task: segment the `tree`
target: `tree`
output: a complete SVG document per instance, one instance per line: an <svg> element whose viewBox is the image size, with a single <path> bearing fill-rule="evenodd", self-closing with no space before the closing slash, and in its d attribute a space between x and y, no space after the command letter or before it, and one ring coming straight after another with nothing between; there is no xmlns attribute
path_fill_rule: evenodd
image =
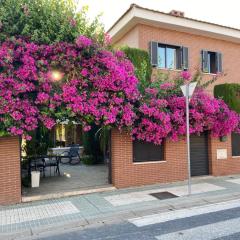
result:
<svg viewBox="0 0 240 240"><path fill-rule="evenodd" d="M87 7L83 7L79 12L76 11L77 5L74 0L0 0L0 41L3 41L10 37L24 37L36 43L42 43L49 44L55 42L72 42L80 35L85 35L100 42L104 42L104 30L103 26L99 21L99 17L95 18L91 23L86 15L88 10Z"/></svg>

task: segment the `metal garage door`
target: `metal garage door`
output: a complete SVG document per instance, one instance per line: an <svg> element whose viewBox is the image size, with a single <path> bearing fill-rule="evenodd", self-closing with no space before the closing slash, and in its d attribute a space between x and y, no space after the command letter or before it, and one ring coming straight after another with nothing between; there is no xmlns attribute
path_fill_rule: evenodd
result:
<svg viewBox="0 0 240 240"><path fill-rule="evenodd" d="M209 173L209 167L208 148L208 137L207 133L205 134L200 135L202 136L192 135L190 138L190 146L191 166L191 176L195 176L208 175Z"/></svg>

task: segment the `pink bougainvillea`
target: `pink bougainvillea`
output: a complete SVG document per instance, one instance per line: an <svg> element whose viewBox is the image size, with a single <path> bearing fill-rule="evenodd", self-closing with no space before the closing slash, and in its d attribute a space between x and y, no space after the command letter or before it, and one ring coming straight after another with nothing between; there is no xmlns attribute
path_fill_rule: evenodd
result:
<svg viewBox="0 0 240 240"><path fill-rule="evenodd" d="M150 88L146 89L146 93L140 101L141 103L137 111L137 119L134 125L132 133L133 138L159 144L166 138L176 141L186 133L186 112L185 97L183 97L181 91L176 91L177 86L173 89L173 83L163 83L157 88ZM221 100L215 98L205 93L201 88L197 88L190 102L190 134L199 134L205 131L210 131L213 137L225 136L233 131L239 132L239 115L235 112L230 110L226 104ZM186 79L185 75L180 74L184 82ZM188 81L189 79L189 74L186 74ZM166 90L168 91L166 97Z"/></svg>
<svg viewBox="0 0 240 240"><path fill-rule="evenodd" d="M57 121L71 120L82 124L85 131L91 130L91 123L103 126L116 127L120 129L127 128L130 132L133 138L159 144L166 138L176 140L186 132L185 114L185 99L182 95L178 85L173 81L162 83L157 86L146 88L144 94L140 95L138 88L139 83L134 73L134 68L131 62L125 58L124 53L120 51L107 51L104 46L100 46L90 39L84 36L79 36L76 40L75 44L61 43L50 45L37 45L20 39L3 42L0 47L0 131L7 131L11 134L24 136L28 140L30 139L29 132L36 129L41 122L50 130ZM224 136L233 131L239 131L239 115L229 109L225 103L206 94L199 88L190 101L190 132L198 134L204 131L211 131L213 136ZM191 74L185 71L178 77L184 81L191 82Z"/></svg>
<svg viewBox="0 0 240 240"><path fill-rule="evenodd" d="M130 61L125 58L122 52L112 52L105 50L90 39L84 36L79 36L76 40L76 44L62 43L51 45L38 45L24 41L21 39L14 41L8 41L1 44L0 49L0 129L5 130L14 135L23 135L29 139L27 132L34 130L41 121L50 130L55 124L56 120L63 120L67 118L82 123L84 130L89 130L92 123L113 126L120 128L132 126L135 117L134 108L134 104L140 95L137 89L138 81L134 74L134 68Z"/></svg>

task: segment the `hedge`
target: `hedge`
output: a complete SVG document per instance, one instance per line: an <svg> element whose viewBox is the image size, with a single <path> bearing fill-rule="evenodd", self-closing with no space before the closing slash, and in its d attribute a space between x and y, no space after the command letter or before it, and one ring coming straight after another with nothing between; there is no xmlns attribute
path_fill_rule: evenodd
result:
<svg viewBox="0 0 240 240"><path fill-rule="evenodd" d="M214 88L214 95L216 98L220 98L224 100L227 105L233 110L239 113L240 113L240 84L232 83L226 83L224 84L216 85Z"/></svg>

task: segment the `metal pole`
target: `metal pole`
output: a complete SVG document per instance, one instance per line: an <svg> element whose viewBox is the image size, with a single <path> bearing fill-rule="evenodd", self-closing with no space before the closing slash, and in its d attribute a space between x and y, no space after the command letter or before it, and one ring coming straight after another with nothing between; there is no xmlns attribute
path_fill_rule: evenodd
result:
<svg viewBox="0 0 240 240"><path fill-rule="evenodd" d="M189 84L187 84L186 87L186 127L187 135L186 133L187 137L187 154L188 170L188 195L191 195L191 170L190 163L191 165L190 160L190 140L189 123Z"/></svg>

